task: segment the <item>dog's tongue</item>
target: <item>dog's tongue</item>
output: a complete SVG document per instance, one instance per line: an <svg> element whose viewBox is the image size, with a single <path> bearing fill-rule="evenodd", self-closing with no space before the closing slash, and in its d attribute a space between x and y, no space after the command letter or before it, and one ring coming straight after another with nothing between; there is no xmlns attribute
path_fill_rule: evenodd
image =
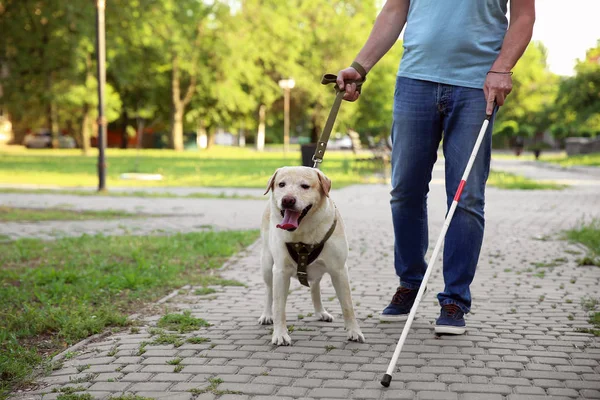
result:
<svg viewBox="0 0 600 400"><path fill-rule="evenodd" d="M275 227L280 228L286 230L294 229L298 228L298 220L300 216L300 213L289 209L284 210L284 217L281 223Z"/></svg>

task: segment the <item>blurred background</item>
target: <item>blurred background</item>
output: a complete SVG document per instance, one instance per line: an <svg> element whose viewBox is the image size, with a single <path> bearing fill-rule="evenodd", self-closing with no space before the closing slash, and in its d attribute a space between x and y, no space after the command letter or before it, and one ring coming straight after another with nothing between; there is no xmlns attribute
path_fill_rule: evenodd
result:
<svg viewBox="0 0 600 400"><path fill-rule="evenodd" d="M349 65L365 41L383 1L342 0L106 0L106 92L107 146L112 149L171 149L177 152L197 152L193 157L231 155L253 158L257 151L276 151L279 163L300 162L300 145L310 155L333 101L333 88L319 85L322 73L334 73ZM98 142L96 23L98 0L0 0L0 141L4 146L0 161L15 162L24 149L54 148L78 150L35 154L40 155L93 155ZM600 11L597 2L582 0L570 2L568 7L558 0L539 0L534 39L514 71L514 88L494 127L494 148L516 153L566 149L570 155L600 150L597 138L600 128L600 27L593 18ZM343 104L329 148L349 152L344 169L352 168L355 156L363 151L389 148L393 94L396 74L402 51L402 37L372 71L359 102ZM107 178L115 184L122 173L139 172L169 175L168 166L143 161L147 155L183 160L189 159L171 152L137 153L108 150L114 161ZM0 180L6 183L44 183L50 178L42 168L37 178L0 168ZM94 167L93 159L77 158L80 171ZM52 183L84 185L89 181L55 179ZM179 184L216 184L220 182L191 181Z"/></svg>

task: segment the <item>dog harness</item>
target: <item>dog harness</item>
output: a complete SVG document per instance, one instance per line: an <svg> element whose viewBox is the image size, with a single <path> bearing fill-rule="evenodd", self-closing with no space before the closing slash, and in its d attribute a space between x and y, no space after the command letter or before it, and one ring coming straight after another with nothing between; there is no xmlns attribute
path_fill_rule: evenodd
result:
<svg viewBox="0 0 600 400"><path fill-rule="evenodd" d="M322 241L316 244L307 244L300 242L295 243L293 242L287 242L286 245L288 252L291 257L297 264L297 277L302 285L309 287L307 276L307 266L317 259L323 249L326 242L331 236L336 228L337 218L334 218L333 223Z"/></svg>

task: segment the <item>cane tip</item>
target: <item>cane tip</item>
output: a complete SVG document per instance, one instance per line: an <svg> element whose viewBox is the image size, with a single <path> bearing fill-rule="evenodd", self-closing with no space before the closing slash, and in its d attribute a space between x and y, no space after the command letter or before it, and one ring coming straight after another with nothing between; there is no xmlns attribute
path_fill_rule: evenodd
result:
<svg viewBox="0 0 600 400"><path fill-rule="evenodd" d="M392 378L392 376L388 374L385 374L382 379L381 382L382 385L387 388L388 386L389 388Z"/></svg>

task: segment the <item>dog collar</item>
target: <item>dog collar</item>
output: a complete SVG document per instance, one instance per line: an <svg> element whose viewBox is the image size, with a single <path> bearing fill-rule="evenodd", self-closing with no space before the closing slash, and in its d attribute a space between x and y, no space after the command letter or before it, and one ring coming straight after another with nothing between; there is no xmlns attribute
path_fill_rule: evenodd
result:
<svg viewBox="0 0 600 400"><path fill-rule="evenodd" d="M322 241L316 244L307 244L300 242L295 243L293 242L287 242L286 245L289 255L297 264L297 275L298 279L302 285L309 287L307 276L307 266L317 259L323 249L326 242L331 236L336 228L337 218L334 218L333 223Z"/></svg>

